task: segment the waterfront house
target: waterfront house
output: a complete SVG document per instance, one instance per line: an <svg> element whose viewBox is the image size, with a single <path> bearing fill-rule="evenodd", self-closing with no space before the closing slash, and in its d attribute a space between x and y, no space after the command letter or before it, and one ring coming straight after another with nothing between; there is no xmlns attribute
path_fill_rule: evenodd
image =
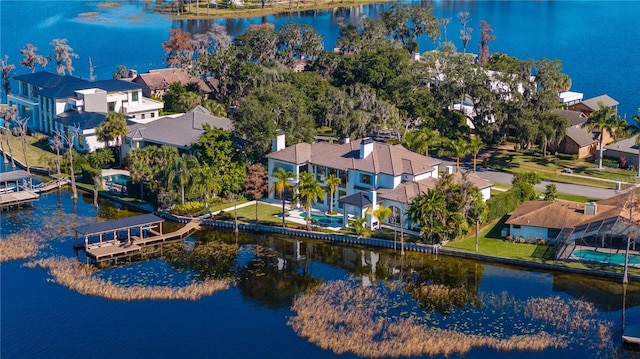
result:
<svg viewBox="0 0 640 359"><path fill-rule="evenodd" d="M140 85L128 81L116 80L89 81L67 75L60 75L44 71L14 77L18 84L18 92L7 96L8 105L16 106L18 117L29 117L28 127L31 131L51 136L57 132L67 135L74 127L79 127L80 131L74 145L77 150L83 152L102 148L105 144L98 141L95 135L95 127L104 121L106 114L110 111L122 112L129 120L152 118L157 118L163 103L146 98L142 95L142 89Z"/></svg>
<svg viewBox="0 0 640 359"><path fill-rule="evenodd" d="M552 151L557 151L561 153L577 155L578 158L582 158L595 155L598 149L601 132L598 130L589 131L584 125L588 118L583 112L570 110L556 109L552 112L563 117L567 120L567 127L565 135L557 145L551 145L549 149ZM612 140L612 136L605 131L603 144L609 144Z"/></svg>
<svg viewBox="0 0 640 359"><path fill-rule="evenodd" d="M568 106L569 110L577 111L581 112L588 117L593 112L599 110L598 103L602 103L603 106L611 107L617 110L617 106L619 105L619 102L607 95L605 94L599 96L582 101Z"/></svg>
<svg viewBox="0 0 640 359"><path fill-rule="evenodd" d="M133 79L133 82L142 86L142 92L143 96L150 97L154 96L160 98L162 98L168 91L171 84L178 83L184 86L192 84L196 86L200 92L207 96L213 92L211 88L203 79L189 75L186 71L176 68L166 68L162 69L156 69L150 70L146 73L140 74Z"/></svg>
<svg viewBox="0 0 640 359"><path fill-rule="evenodd" d="M508 227L510 235L515 238L521 237L527 240L540 238L572 245L581 245L594 247L625 248L630 225L632 229L632 238L638 239L638 225L640 221L640 212L636 209L639 198L637 193L631 191L613 197L595 202L580 203L565 201L525 201L513 212L505 223Z"/></svg>
<svg viewBox="0 0 640 359"><path fill-rule="evenodd" d="M165 145L176 147L179 151L183 151L189 148L190 144L198 141L204 132L204 125L207 124L213 128L218 128L230 132L233 128L232 122L228 118L218 117L213 115L205 108L201 106L197 106L184 114L173 115L162 117L150 122L142 123L135 123L128 126L128 133L125 137L122 146L122 153L123 159L132 148L142 148L148 145L154 145L158 146Z"/></svg>
<svg viewBox="0 0 640 359"><path fill-rule="evenodd" d="M278 168L282 168L293 173L292 183L297 183L300 172L311 172L322 186L326 178L332 174L341 179L341 184L335 194L334 202L337 210L342 211L345 217L351 215L362 217L368 208L376 209L378 205L390 207L394 213L404 213L408 203L423 191L434 186L437 181L440 160L418 154L399 145L392 145L367 138L351 141L346 139L344 144L337 144L325 142L310 143L299 143L285 148L285 135L281 133L273 143L273 152L267 155L269 176L269 189L273 186L275 179L272 173ZM314 206L321 210L329 210L330 201L326 194ZM479 187L485 199L490 197L491 183L483 182ZM376 220L368 216L368 225L376 227ZM469 178L478 179L477 183L481 183L480 178L470 173ZM269 198L273 199L276 194L270 193ZM405 196L400 198L401 191L405 191ZM392 217L388 222L400 219Z"/></svg>
<svg viewBox="0 0 640 359"><path fill-rule="evenodd" d="M605 146L606 154L608 158L616 158L621 164L623 156L627 168L632 168L632 167L636 169L640 168L640 157L639 147L636 143L637 138L634 135L633 137L621 140L610 144Z"/></svg>

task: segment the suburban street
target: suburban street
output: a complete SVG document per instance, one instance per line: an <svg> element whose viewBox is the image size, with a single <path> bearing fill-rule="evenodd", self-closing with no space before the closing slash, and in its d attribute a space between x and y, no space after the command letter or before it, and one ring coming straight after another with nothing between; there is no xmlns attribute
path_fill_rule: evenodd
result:
<svg viewBox="0 0 640 359"><path fill-rule="evenodd" d="M546 186L551 183L555 184L559 193L582 196L594 199L602 199L614 196L618 193L614 190L580 185L560 183L543 180L540 184L534 186L535 189L544 191ZM487 169L478 166L476 173L482 178L497 183L511 184L513 175L509 173ZM455 162L443 160L441 164L441 168L445 168L445 166L453 166L455 169ZM471 170L472 166L466 163L461 165L461 169L465 170Z"/></svg>

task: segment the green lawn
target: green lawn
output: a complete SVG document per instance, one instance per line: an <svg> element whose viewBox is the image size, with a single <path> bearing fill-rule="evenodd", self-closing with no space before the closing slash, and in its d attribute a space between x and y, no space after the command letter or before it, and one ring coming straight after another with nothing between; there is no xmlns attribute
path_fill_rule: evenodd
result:
<svg viewBox="0 0 640 359"><path fill-rule="evenodd" d="M511 150L507 150L493 154L488 162L489 166L495 169L512 173L537 172L542 178L557 182L585 185L588 185L605 188L615 188L615 182L599 181L598 179L613 181L630 182L635 183L635 172L627 170L606 167L602 170L597 169L597 164L586 162L582 159L578 160L572 160L556 159L552 154L545 157L541 155L530 155ZM584 178L573 176L560 172L562 168L568 168L572 168L573 174L590 177Z"/></svg>
<svg viewBox="0 0 640 359"><path fill-rule="evenodd" d="M271 225L276 224L281 224L282 222L281 216L280 218L275 216L281 214L281 208L263 203L258 203L258 218L260 223L269 224ZM251 223L255 222L255 218L256 214L255 209L255 205L249 205L249 206L238 208L237 211L238 220L242 222ZM234 208L232 207L224 210L232 216L234 215Z"/></svg>
<svg viewBox="0 0 640 359"><path fill-rule="evenodd" d="M228 210L233 211L234 203L232 202L225 202L221 203L209 204L209 208L210 212L216 212L218 211L227 209ZM236 204L239 205L248 202L248 200L238 200Z"/></svg>
<svg viewBox="0 0 640 359"><path fill-rule="evenodd" d="M49 151L47 141L46 139L41 139L31 136L26 136L27 148L27 155L28 165L32 167L49 168L55 166L55 154ZM6 143L7 137L9 140L12 152L15 159L25 164L25 159L20 138L20 137L11 135L7 136L3 134L2 138L3 140L3 147L6 152L9 153L9 149Z"/></svg>
<svg viewBox="0 0 640 359"><path fill-rule="evenodd" d="M553 256L554 247L540 245L521 243L512 243L505 241L501 238L501 231L508 216L505 216L499 221L492 223L480 230L478 244L478 252L475 252L475 235L470 236L462 240L449 243L443 248L454 250L496 257L528 261L551 264L556 266L606 271L618 273L622 273L623 269L621 266L611 266L587 263L555 261ZM629 268L629 274L640 275L640 269L634 268Z"/></svg>

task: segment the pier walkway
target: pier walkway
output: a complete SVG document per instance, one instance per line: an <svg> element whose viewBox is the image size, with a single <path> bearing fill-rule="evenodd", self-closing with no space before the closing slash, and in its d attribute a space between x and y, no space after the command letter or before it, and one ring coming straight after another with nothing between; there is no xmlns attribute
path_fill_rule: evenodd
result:
<svg viewBox="0 0 640 359"><path fill-rule="evenodd" d="M74 228L76 235L76 249L84 250L86 257L86 261L102 265L120 259L132 259L137 256L141 259L157 250L156 246L169 242L182 240L191 233L200 228L200 222L196 220L190 222L176 231L168 233L162 233L162 227L163 219L152 214L145 214L137 216L80 226ZM78 237L84 237L84 244L78 244Z"/></svg>

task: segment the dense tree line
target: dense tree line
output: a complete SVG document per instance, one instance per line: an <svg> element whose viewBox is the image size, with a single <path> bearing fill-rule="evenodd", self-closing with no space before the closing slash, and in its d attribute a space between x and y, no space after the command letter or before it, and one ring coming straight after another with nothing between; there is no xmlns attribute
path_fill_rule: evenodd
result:
<svg viewBox="0 0 640 359"><path fill-rule="evenodd" d="M460 37L466 47L460 53L449 41L440 42L436 50L423 53L419 62L412 59L418 50L418 39L425 37L435 41L442 38L451 19L437 19L429 9L396 3L378 19L362 19L342 26L335 51L324 51L322 35L310 26L291 23L277 29L271 24L254 25L232 41L222 27L214 26L205 34L192 35L179 29L171 30L170 38L164 44L167 64L183 68L195 75L215 78L217 82L216 101L234 109L230 114L238 136L248 140L247 156L254 161L262 159L278 129L286 130L288 144L311 140L319 132L336 136L362 137L377 131L387 131L400 143L409 130L429 129L450 140L470 138L472 124L478 137L487 145L503 141L510 136L524 149L536 144L544 147L562 137L567 124L560 118L552 117L551 110L559 106L558 92L569 89L571 84L559 60L520 60L501 53L489 53L489 42L496 39L490 24L480 20L479 57L465 52L472 33L470 13L457 14L461 26ZM464 112L462 103L470 109Z"/></svg>

